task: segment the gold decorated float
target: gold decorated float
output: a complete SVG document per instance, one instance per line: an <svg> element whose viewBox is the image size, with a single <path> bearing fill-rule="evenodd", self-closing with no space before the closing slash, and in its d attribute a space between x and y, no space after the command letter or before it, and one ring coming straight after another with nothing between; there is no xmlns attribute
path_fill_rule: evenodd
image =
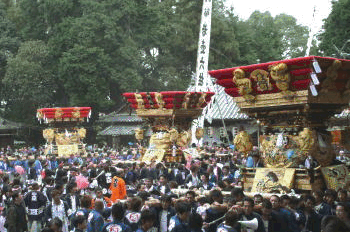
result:
<svg viewBox="0 0 350 232"><path fill-rule="evenodd" d="M189 147L191 140L191 127L192 121L201 115L203 109L209 102L214 93L210 92L193 92L169 91L167 92L158 92L124 93L123 95L130 104L131 108L135 109L138 116L144 119L151 128L152 132L147 148L141 160L146 162L157 161L157 162L164 161L168 163L185 162L187 154L191 154ZM135 136L138 141L143 141L145 129L140 128L135 130ZM203 128L198 128L195 135L197 139L202 137L204 132Z"/></svg>
<svg viewBox="0 0 350 232"><path fill-rule="evenodd" d="M45 150L45 154L57 155L60 157L68 157L73 154L73 155L80 154L85 154L85 147L83 141L86 136L86 129L80 126L81 123L87 121L91 114L91 107L68 107L66 108L43 108L37 110L37 117L40 123L44 123L49 125L49 128L43 130L43 136L46 141Z"/></svg>
<svg viewBox="0 0 350 232"><path fill-rule="evenodd" d="M227 94L232 96L243 112L259 121L263 131L259 139L260 149L260 157L264 164L264 168L247 168L243 170L245 190L261 192L287 192L291 189L302 191L321 189L326 187L336 188L349 186L344 181L348 173L344 169L345 165L334 166L335 152L332 146L332 136L327 130L327 121L333 116L341 112L349 104L350 96L350 61L337 59L312 56L232 68L227 69L210 71L210 75L217 79L216 83L224 87ZM244 156L248 156L252 148L251 140L245 131L241 131L234 140L236 147ZM311 160L311 168L308 166Z"/></svg>

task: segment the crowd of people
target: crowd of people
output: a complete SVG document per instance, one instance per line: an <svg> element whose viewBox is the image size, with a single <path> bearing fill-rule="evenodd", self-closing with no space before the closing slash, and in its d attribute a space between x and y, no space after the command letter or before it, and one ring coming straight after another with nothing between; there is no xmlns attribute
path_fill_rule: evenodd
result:
<svg viewBox="0 0 350 232"><path fill-rule="evenodd" d="M229 147L204 147L205 155L186 163L167 164L154 162L146 163L131 161L140 157L138 149L129 147L119 151L115 149L92 147L88 150L87 155L73 155L68 158L58 158L54 156L45 156L42 149L26 148L14 150L9 147L0 151L1 202L0 231L15 232L44 232L93 231L114 232L131 231L144 232L148 231L157 232L203 231L210 232L248 232L253 231L264 232L295 232L300 231L325 232L350 231L350 209L347 189L316 191L307 194L289 195L274 194L267 197L263 194L256 194L252 196L246 196L243 190L240 168L244 166L261 167L261 162L256 152L247 160ZM343 153L340 159L345 159Z"/></svg>

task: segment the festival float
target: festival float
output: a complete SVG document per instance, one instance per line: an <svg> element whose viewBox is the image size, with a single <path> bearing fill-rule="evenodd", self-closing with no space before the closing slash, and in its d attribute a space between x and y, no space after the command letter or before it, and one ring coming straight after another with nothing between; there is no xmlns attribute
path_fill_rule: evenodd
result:
<svg viewBox="0 0 350 232"><path fill-rule="evenodd" d="M165 92L156 92L124 93L123 95L129 103L131 108L135 109L137 115L145 120L146 123L151 127L152 131L148 146L144 154L141 158L141 161L146 162L156 161L158 162L163 161L167 163L176 163L185 162L185 160L191 159L191 152L189 148L191 141L191 127L192 121L200 116L205 106L210 102L211 98L214 94L213 92L196 92L174 91L169 91ZM143 141L145 130L141 128L135 130L135 136L138 141ZM199 139L203 136L204 128L197 128L196 133L196 138Z"/></svg>
<svg viewBox="0 0 350 232"><path fill-rule="evenodd" d="M37 110L37 118L40 123L45 123L49 127L43 130L43 136L46 141L45 150L45 154L57 155L60 157L67 157L73 154L86 154L85 146L83 141L86 136L86 129L81 126L81 124L89 120L91 113L91 107L68 107L64 108L43 108Z"/></svg>
<svg viewBox="0 0 350 232"><path fill-rule="evenodd" d="M245 168L242 172L245 191L271 193L281 193L288 192L293 189L299 192L328 188L336 189L348 187L350 181L346 165L337 165L335 161L336 154L331 144L332 140L331 135L327 129L327 121L336 114L341 113L343 109L349 106L350 94L350 61L340 59L312 56L231 68L226 69L209 71L210 75L216 79L216 83L224 87L227 94L231 96L241 109L245 113L250 117L256 119L263 131L259 138L260 157L264 163L264 168ZM236 147L244 156L248 156L253 148L251 139L246 131L241 130L233 141ZM306 166L306 159L312 163L311 167Z"/></svg>

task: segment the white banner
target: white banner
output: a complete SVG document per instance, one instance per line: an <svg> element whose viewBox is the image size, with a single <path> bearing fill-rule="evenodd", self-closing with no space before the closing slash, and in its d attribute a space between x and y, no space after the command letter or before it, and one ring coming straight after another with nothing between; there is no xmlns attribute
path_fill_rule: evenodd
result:
<svg viewBox="0 0 350 232"><path fill-rule="evenodd" d="M196 76L195 91L208 91L207 86L208 78L208 66L209 52L210 42L211 26L212 4L212 0L203 0L202 16L201 17L200 31L198 45L197 61L196 72Z"/></svg>

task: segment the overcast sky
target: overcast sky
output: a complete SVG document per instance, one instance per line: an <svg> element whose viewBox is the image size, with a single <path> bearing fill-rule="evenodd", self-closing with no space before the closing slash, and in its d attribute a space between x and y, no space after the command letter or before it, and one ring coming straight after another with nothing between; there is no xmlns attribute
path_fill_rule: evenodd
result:
<svg viewBox="0 0 350 232"><path fill-rule="evenodd" d="M294 16L297 19L298 23L312 28L317 33L321 29L323 24L322 20L328 16L331 10L331 0L292 0L288 1L278 0L226 0L228 6L234 6L234 12L242 19L247 19L250 15L250 14L256 10L263 12L268 11L272 14L273 17L279 14L284 13ZM316 7L315 20L313 17L314 7Z"/></svg>

